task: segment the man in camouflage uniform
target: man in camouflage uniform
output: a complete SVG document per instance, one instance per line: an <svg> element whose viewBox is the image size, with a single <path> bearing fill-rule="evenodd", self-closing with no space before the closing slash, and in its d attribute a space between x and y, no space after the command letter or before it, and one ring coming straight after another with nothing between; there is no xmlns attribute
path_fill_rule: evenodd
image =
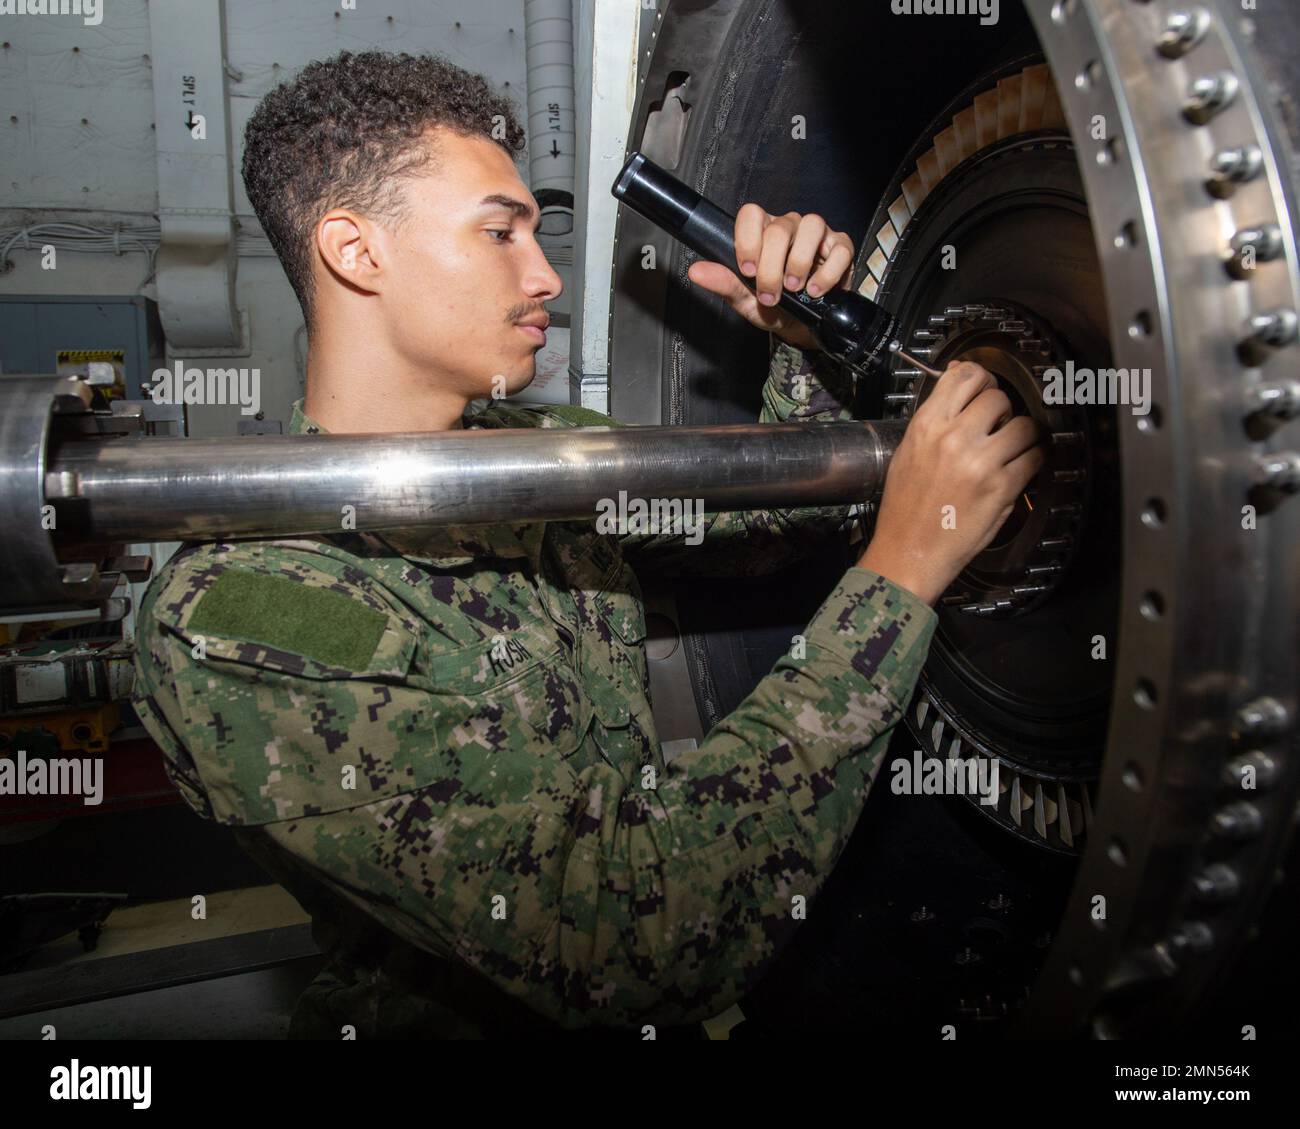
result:
<svg viewBox="0 0 1300 1129"><path fill-rule="evenodd" d="M699 1022L738 1000L788 939L846 843L920 669L936 619L929 604L995 531L1038 464L1032 432L1007 423L1011 405L981 368L950 369L921 410L894 460L872 546L829 594L793 651L694 749L665 764L649 704L644 611L633 565L676 577L771 572L845 534L846 508L708 513L702 545L666 532L603 533L581 522L328 533L306 539L188 543L159 572L140 607L135 703L186 800L202 816L232 826L241 844L305 905L332 964L301 1001L291 1034L474 1036ZM469 411L503 376L511 393L531 380L535 337L517 329L561 289L525 221L538 214L510 159L522 133L483 82L440 61L366 53L313 65L267 98L249 123L244 170L249 193L303 303L311 335L307 400L295 403L291 433L615 425L597 412L500 403ZM843 374L793 325L718 264L695 263L690 277L778 339L763 393L762 421L850 419ZM783 284L847 285L853 246L816 216L773 217L749 203L737 215L737 261L769 296ZM384 166L428 145L437 166ZM938 510L956 503L964 530L939 532ZM504 142L490 133L499 115L511 124Z"/></svg>

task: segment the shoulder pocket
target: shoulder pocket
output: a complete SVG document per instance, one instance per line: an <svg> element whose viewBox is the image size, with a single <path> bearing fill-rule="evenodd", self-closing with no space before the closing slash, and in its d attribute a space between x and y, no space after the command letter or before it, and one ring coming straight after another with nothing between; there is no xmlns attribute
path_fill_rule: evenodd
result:
<svg viewBox="0 0 1300 1129"><path fill-rule="evenodd" d="M436 726L430 696L406 682L416 647L415 624L365 590L300 563L300 578L232 565L213 577L211 561L176 569L149 609L145 636L159 635L169 670L157 693L174 695L177 736L187 750L216 820L227 824L256 825L322 814L372 803L433 783L446 768L434 753ZM318 590L330 597L323 601L309 594Z"/></svg>

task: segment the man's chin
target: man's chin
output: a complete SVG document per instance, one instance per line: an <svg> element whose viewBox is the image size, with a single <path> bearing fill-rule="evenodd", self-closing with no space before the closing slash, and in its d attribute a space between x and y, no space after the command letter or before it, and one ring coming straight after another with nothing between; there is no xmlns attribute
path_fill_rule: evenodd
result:
<svg viewBox="0 0 1300 1129"><path fill-rule="evenodd" d="M535 364L530 360L528 364L528 371L521 373L517 372L494 378L490 387L483 395L489 399L499 399L516 395L532 384L536 375Z"/></svg>

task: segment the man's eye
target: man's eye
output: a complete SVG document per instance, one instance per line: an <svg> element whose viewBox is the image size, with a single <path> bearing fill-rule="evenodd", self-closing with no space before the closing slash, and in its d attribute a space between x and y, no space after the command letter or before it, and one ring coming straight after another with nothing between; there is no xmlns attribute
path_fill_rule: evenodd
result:
<svg viewBox="0 0 1300 1129"><path fill-rule="evenodd" d="M511 229L490 229L488 233L493 236L502 235L509 236L511 233ZM498 240L501 242L505 242L505 240Z"/></svg>

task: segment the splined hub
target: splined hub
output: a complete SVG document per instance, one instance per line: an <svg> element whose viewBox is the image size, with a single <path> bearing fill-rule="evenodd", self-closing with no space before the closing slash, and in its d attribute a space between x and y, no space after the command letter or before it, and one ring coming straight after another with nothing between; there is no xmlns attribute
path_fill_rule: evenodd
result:
<svg viewBox="0 0 1300 1129"><path fill-rule="evenodd" d="M999 300L995 304L948 306L914 329L907 351L941 372L949 362L968 361L981 365L996 377L1000 388L1010 397L1015 415L1028 415L1039 425L1046 461L1041 471L1017 501L1014 510L989 546L974 558L943 597L943 603L972 615L1005 618L1031 611L1047 600L1063 578L1075 553L1088 498L1089 435L1086 414L1076 408L1045 403L1044 384L1053 366L1064 366L1063 350L1048 326L1019 304ZM887 413L906 418L928 397L938 380L896 357L894 373L895 385L904 389L888 396Z"/></svg>

